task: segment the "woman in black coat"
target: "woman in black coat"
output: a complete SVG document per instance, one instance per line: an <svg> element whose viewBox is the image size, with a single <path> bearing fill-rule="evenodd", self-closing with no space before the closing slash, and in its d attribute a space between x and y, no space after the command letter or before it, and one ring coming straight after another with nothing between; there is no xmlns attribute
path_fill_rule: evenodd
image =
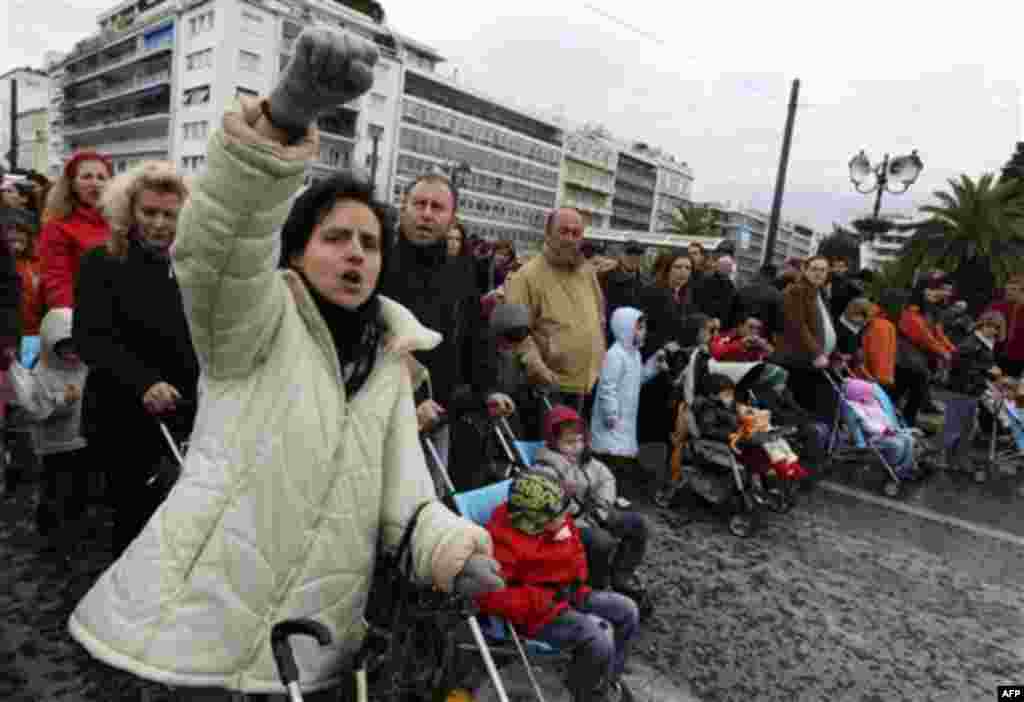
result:
<svg viewBox="0 0 1024 702"><path fill-rule="evenodd" d="M106 462L108 493L115 511L113 542L115 557L136 537L165 496L163 490L149 481L165 461L174 461L157 421L163 421L177 440L185 440L191 431L197 399L198 367L178 285L170 261L170 250L175 238L178 212L187 196L187 188L169 163L148 161L111 181L101 202L113 234L107 245L92 250L83 257L78 279L73 335L80 354L90 368L83 399L83 430L97 458Z"/></svg>

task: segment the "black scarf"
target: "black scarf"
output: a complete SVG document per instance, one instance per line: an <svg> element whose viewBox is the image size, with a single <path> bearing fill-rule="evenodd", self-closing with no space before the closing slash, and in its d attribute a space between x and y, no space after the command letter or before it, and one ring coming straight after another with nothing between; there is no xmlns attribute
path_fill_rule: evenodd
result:
<svg viewBox="0 0 1024 702"><path fill-rule="evenodd" d="M336 348L345 384L346 396L351 399L361 388L373 369L383 328L380 318L380 300L375 289L370 298L355 310L349 310L324 298L301 271L297 271L304 282L316 306L328 328Z"/></svg>

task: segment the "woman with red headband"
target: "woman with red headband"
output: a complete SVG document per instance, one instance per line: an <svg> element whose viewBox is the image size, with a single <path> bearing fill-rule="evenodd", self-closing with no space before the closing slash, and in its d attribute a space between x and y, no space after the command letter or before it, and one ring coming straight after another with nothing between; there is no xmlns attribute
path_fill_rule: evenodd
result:
<svg viewBox="0 0 1024 702"><path fill-rule="evenodd" d="M83 151L74 155L65 166L63 174L51 191L47 199L47 211L49 218L41 233L38 254L40 259L44 301L47 308L74 307L74 289L82 254L107 242L110 236L110 228L97 207L102 191L112 174L110 158L93 151Z"/></svg>

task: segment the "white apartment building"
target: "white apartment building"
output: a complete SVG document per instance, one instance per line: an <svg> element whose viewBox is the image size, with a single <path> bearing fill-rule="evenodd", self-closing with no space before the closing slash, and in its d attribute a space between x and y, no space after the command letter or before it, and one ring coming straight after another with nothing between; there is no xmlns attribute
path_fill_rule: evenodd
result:
<svg viewBox="0 0 1024 702"><path fill-rule="evenodd" d="M477 91L422 68L405 65L401 112L392 196L397 205L405 191L418 175L434 172L449 172L462 165L462 172L455 171L456 184L459 188L459 215L469 234L491 239L507 238L520 243L523 250L537 250L542 240L546 215L556 203L563 152L563 131L555 121L497 101Z"/></svg>
<svg viewBox="0 0 1024 702"><path fill-rule="evenodd" d="M320 118L321 154L307 178L311 180L340 168L355 167L377 175L378 192L389 191L390 170L404 61L430 69L442 58L424 45L395 34L376 18L331 0L126 0L98 17L99 33L83 41L52 69L61 89L52 102L58 111L62 157L66 158L75 148L93 147L112 154L118 173L141 159L171 159L184 173L194 174L205 168L207 139L226 106L239 95L267 95L291 57L295 40L305 25L340 26L373 39L381 51L374 88L368 94ZM372 162L376 145L378 168Z"/></svg>
<svg viewBox="0 0 1024 702"><path fill-rule="evenodd" d="M656 232L661 231L666 222L671 222L672 213L681 208L689 206L692 202L692 187L694 178L692 170L685 162L679 161L671 155L663 155L659 159L653 221L651 231Z"/></svg>
<svg viewBox="0 0 1024 702"><path fill-rule="evenodd" d="M764 257L770 214L752 207L736 205L732 203L708 203L717 214L722 238L734 243L738 280L748 280L755 275L762 264ZM781 220L778 227L772 262L780 267L788 257L806 258L816 251L819 237L811 228L794 222Z"/></svg>
<svg viewBox="0 0 1024 702"><path fill-rule="evenodd" d="M25 67L11 70L0 76L0 160L7 169L16 164L18 168L35 170L46 173L48 167L49 128L48 116L50 80L45 71ZM11 119L12 96L12 83L16 83L17 152L14 165L9 157L12 141Z"/></svg>
<svg viewBox="0 0 1024 702"><path fill-rule="evenodd" d="M872 241L860 244L861 268L878 271L887 263L896 260L902 247L908 239L913 236L914 231L900 231L895 229L883 234L879 235ZM893 212L887 213L881 212L878 217L902 224L912 221L912 217L906 214Z"/></svg>

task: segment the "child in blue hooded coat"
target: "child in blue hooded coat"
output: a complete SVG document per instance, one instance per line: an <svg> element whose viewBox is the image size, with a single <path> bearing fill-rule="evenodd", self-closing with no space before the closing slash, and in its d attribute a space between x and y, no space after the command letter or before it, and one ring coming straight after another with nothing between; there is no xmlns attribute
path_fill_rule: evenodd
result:
<svg viewBox="0 0 1024 702"><path fill-rule="evenodd" d="M667 368L664 350L660 350L644 363L640 354L646 339L646 319L640 310L630 307L620 307L613 313L610 325L615 342L606 354L591 416L592 450L610 467L619 474L619 478L632 477L639 451L637 436L637 422L641 386Z"/></svg>

